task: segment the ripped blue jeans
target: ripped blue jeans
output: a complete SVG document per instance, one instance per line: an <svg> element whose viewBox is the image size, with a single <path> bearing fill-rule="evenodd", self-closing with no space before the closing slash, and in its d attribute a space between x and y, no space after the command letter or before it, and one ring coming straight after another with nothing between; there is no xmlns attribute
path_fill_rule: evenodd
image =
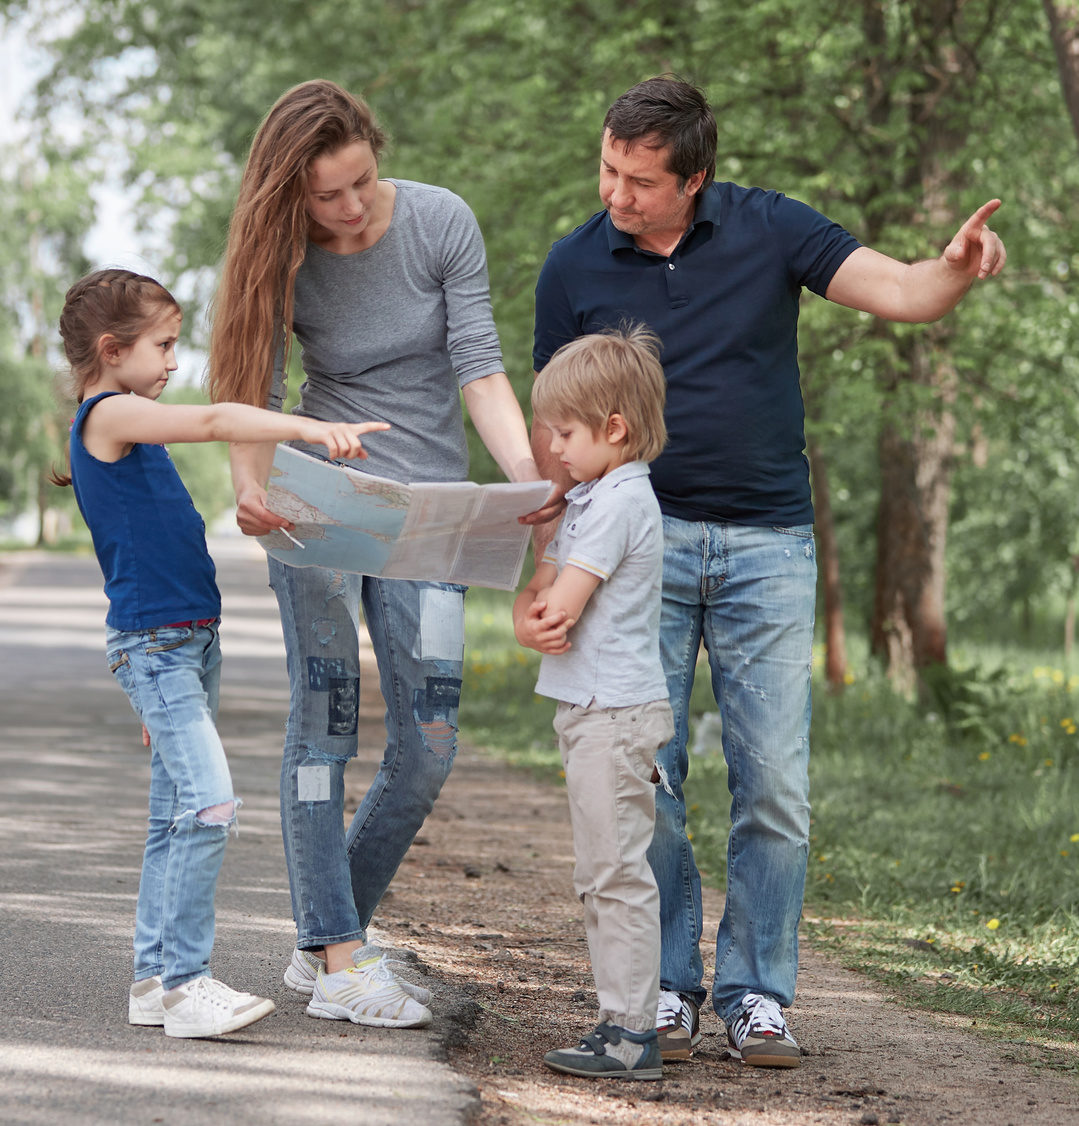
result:
<svg viewBox="0 0 1079 1126"><path fill-rule="evenodd" d="M371 917L448 776L455 754L464 644L462 587L364 576L314 567L291 567L269 559L270 584L279 602L290 684L290 706L281 776L281 818L298 947L311 949L329 943L364 940ZM387 738L382 762L346 832L344 825L344 775L346 764L356 755L359 706L360 607L378 664Z"/></svg>
<svg viewBox="0 0 1079 1126"><path fill-rule="evenodd" d="M136 981L159 975L167 989L207 974L214 938L214 894L229 831L235 820L236 801L225 753L216 729L221 658L217 622L204 626L174 626L128 632L107 628L106 644L109 667L150 735L150 785L148 826L136 910L134 946L134 977Z"/></svg>
<svg viewBox="0 0 1079 1126"><path fill-rule="evenodd" d="M657 789L655 830L649 856L661 895L661 987L704 1001L700 878L686 828L685 784L688 772L689 703L700 646L707 650L713 690L722 723L722 741L731 796L725 909L718 928L712 1000L717 1015L728 1024L740 1013L744 994L757 991L789 1007L794 995L798 958L798 933L808 856L810 687L817 562L811 525L777 528L682 520L665 515L661 651L675 723L675 737L655 756L665 780Z"/></svg>

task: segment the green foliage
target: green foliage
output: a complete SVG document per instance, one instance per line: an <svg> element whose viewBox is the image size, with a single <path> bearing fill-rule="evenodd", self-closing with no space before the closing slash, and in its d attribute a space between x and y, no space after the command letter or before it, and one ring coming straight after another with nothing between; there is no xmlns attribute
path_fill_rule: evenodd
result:
<svg viewBox="0 0 1079 1126"><path fill-rule="evenodd" d="M1077 230L1066 201L1079 189L1079 164L1039 0L908 5L894 0L762 0L741 6L713 0L678 6L655 0L578 0L538 6L528 0L345 0L334 5L286 0L270 6L247 0L195 0L164 6L155 0L8 0L0 12L26 15L57 61L38 92L36 133L54 149L50 168L86 183L119 166L142 194L136 217L172 255L166 272L201 299L210 295L241 162L259 119L288 86L316 75L331 78L369 97L392 137L383 172L445 184L475 209L487 241L493 301L509 372L523 401L529 388L533 285L549 246L599 207L595 176L601 118L612 98L640 78L670 69L706 87L721 128L718 176L783 190L825 211L872 245L902 258L936 254L964 216L991 194L1006 200L997 222L1011 253L1005 276L970 296L950 321L949 361L958 373L954 519L948 541L949 619L961 628L989 621L1013 629L1059 606L1077 548L1074 515L1077 326ZM898 344L921 329L884 330L870 319L807 297L802 320L801 355L810 432L819 443L832 479L846 596L854 623L870 616L875 545L877 430L886 402L881 376L902 375ZM52 190L33 193L60 241L70 246L90 214ZM932 139L943 198L930 209L922 156ZM906 389L891 406L900 423L933 402ZM491 480L498 472L472 434L473 477ZM88 123L79 144L63 142L77 113Z"/></svg>
<svg viewBox="0 0 1079 1126"><path fill-rule="evenodd" d="M554 702L536 695L534 691L540 655L517 645L512 632L512 593L472 587L466 596L466 645L459 721L462 738L475 745L497 747L500 753L515 763L554 777L561 767L553 730Z"/></svg>

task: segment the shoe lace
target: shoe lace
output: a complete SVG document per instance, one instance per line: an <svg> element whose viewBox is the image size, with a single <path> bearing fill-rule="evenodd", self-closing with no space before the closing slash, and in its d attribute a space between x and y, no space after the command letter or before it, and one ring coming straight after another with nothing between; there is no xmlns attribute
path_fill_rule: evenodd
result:
<svg viewBox="0 0 1079 1126"><path fill-rule="evenodd" d="M209 977L200 977L197 981L191 992L198 992L208 1002L219 1007L231 1007L239 996L238 992L219 980Z"/></svg>
<svg viewBox="0 0 1079 1126"><path fill-rule="evenodd" d="M659 994L659 999L657 1017L657 1025L663 1027L682 1022L682 1000L677 992L662 989Z"/></svg>
<svg viewBox="0 0 1079 1126"><path fill-rule="evenodd" d="M786 1033L786 1024L779 1005L774 1000L755 993L748 993L743 997L744 1012L741 1018L747 1031L751 1030L756 1034L765 1035L770 1034L782 1036Z"/></svg>

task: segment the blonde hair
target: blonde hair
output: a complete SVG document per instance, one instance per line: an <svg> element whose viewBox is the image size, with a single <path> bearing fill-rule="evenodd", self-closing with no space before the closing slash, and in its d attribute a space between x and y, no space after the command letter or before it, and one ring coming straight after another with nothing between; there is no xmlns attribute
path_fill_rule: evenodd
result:
<svg viewBox="0 0 1079 1126"><path fill-rule="evenodd" d="M626 421L627 435L623 453L624 461L654 461L668 440L663 414L665 400L665 379L659 359L659 339L645 327L639 325L580 337L560 348L537 376L533 385L531 398L534 415L542 421L556 422L572 420L582 422L598 435L612 414L619 414Z"/></svg>
<svg viewBox="0 0 1079 1126"><path fill-rule="evenodd" d="M121 349L130 347L168 313L182 313L179 304L169 291L153 278L123 269L111 268L96 271L84 277L68 289L59 321L59 329L65 356L70 367L69 392L78 404L82 402L87 384L93 382L102 372L102 339L107 336ZM54 469L49 473L49 480L60 487L71 484L70 474Z"/></svg>
<svg viewBox="0 0 1079 1126"><path fill-rule="evenodd" d="M230 226L220 285L214 304L209 361L209 390L213 401L238 401L265 407L277 349L283 346L286 362L291 341L295 278L307 250L310 224L307 208L308 175L313 161L357 141L367 141L377 161L387 139L367 104L330 81L313 80L289 89L270 110L257 130L246 164Z"/></svg>

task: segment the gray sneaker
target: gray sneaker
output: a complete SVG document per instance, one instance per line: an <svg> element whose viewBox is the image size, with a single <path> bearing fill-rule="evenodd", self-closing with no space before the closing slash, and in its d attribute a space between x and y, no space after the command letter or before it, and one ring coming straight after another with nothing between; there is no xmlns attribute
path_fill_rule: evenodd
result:
<svg viewBox="0 0 1079 1126"><path fill-rule="evenodd" d="M690 1058L694 1049L701 1039L699 1020L699 1006L691 999L671 990L661 990L659 996L656 1027L660 1052L663 1060L682 1060Z"/></svg>
<svg viewBox="0 0 1079 1126"><path fill-rule="evenodd" d="M743 1010L727 1027L729 1052L732 1057L752 1066L779 1068L795 1068L800 1066L800 1050L786 1023L779 1005L775 1000L756 993L746 993L742 1000Z"/></svg>
<svg viewBox="0 0 1079 1126"><path fill-rule="evenodd" d="M308 997L312 995L319 971L326 972L326 961L312 951L294 948L290 963L283 974L283 981L292 990ZM403 991L424 1006L429 1006L432 993L426 988L408 981L402 974L410 968L404 960L395 958L381 948L369 943L354 953L354 960L365 961L372 957L381 957L384 965L394 976Z"/></svg>
<svg viewBox="0 0 1079 1126"><path fill-rule="evenodd" d="M575 1047L547 1052L543 1058L546 1065L557 1072L588 1078L607 1078L657 1080L662 1079L662 1063L655 1030L636 1032L605 1022L600 1024Z"/></svg>
<svg viewBox="0 0 1079 1126"><path fill-rule="evenodd" d="M401 984L385 965L385 958L379 954L365 959L360 949L353 952L354 965L349 969L329 974L319 970L306 1014L319 1019L349 1020L353 1023L376 1027L399 1028L420 1028L431 1023L432 1013L403 989Z"/></svg>

